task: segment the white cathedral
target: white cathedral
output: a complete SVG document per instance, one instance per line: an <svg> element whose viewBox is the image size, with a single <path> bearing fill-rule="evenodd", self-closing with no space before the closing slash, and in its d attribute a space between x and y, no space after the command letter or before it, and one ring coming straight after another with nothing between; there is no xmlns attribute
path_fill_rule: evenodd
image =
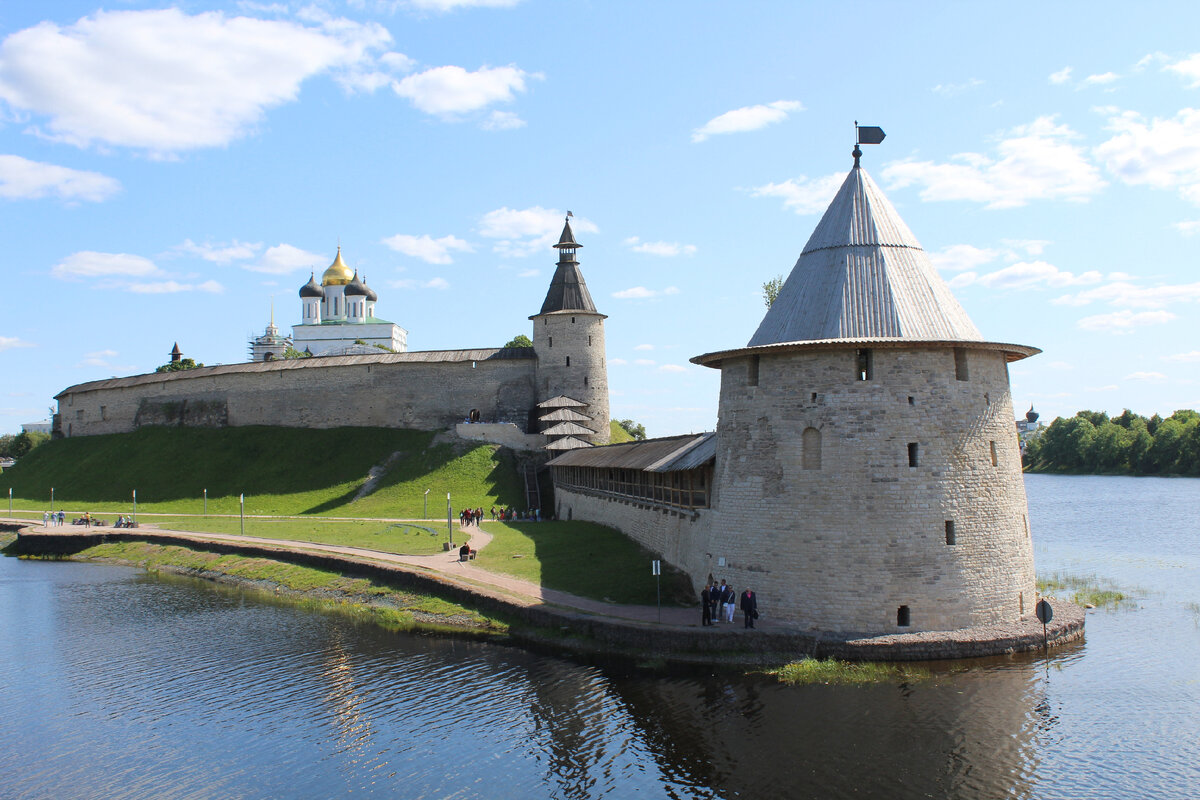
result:
<svg viewBox="0 0 1200 800"><path fill-rule="evenodd" d="M280 335L272 317L264 335L250 340L251 361L265 361L280 358L288 347L316 356L379 353L381 347L393 352L407 352L407 331L397 324L375 317L375 306L379 295L343 262L339 246L335 260L324 272L320 283L316 283L315 272L299 291L302 322L293 325L291 341Z"/></svg>

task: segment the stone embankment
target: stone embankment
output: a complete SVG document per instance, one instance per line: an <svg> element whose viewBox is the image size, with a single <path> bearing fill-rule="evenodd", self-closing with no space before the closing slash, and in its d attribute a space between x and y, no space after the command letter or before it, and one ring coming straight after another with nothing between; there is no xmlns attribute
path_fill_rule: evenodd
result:
<svg viewBox="0 0 1200 800"><path fill-rule="evenodd" d="M698 610L617 605L554 591L458 562L456 555L404 556L352 548L214 534L151 530L92 529L79 532L37 528L31 523L0 524L19 533L14 548L20 554L69 556L102 542L137 541L283 561L319 569L362 576L413 591L434 595L511 620L511 634L516 640L543 644L569 651L657 659L675 663L713 663L775 666L807 656L848 660L902 661L974 658L1036 650L1044 647L1043 626L1032 616L1010 624L959 630L868 636L806 632L785 627L764 616L756 630L743 630L740 618L733 625L701 628ZM1056 647L1083 638L1084 609L1065 601L1051 600L1054 613L1044 642Z"/></svg>

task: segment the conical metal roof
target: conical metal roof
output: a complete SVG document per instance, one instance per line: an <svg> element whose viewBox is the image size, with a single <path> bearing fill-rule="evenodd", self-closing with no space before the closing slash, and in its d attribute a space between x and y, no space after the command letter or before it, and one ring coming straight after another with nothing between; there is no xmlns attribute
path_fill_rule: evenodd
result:
<svg viewBox="0 0 1200 800"><path fill-rule="evenodd" d="M938 273L918 241L865 170L857 166L852 169L808 241L780 293L749 342L750 347L785 343L840 340L893 339L916 341L984 341L981 335Z"/></svg>

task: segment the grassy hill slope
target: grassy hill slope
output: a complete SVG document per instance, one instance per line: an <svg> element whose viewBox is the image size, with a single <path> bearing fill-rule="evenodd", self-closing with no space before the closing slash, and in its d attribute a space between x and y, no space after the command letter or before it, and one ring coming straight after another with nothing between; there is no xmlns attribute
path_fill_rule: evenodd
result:
<svg viewBox="0 0 1200 800"><path fill-rule="evenodd" d="M423 514L425 489L429 489L429 513L434 519L444 515L448 491L455 511L467 506L522 505L523 489L512 452L492 445L437 441L433 432L372 428L344 428L317 430L275 427L204 429L147 427L133 433L61 439L38 447L0 477L0 497L12 487L15 507L48 507L51 486L55 489L55 507L126 512L131 508L131 491L137 489L139 511L197 513L203 509L202 492L207 489L209 514L238 513L238 495L245 493L247 514L320 514L340 516L419 517ZM382 469L374 491L354 501L373 467Z"/></svg>

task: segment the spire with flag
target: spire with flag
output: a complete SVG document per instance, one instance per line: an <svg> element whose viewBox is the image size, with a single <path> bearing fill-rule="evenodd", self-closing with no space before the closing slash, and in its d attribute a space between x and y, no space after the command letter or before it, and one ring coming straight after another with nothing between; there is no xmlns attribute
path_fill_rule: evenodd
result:
<svg viewBox="0 0 1200 800"><path fill-rule="evenodd" d="M859 126L857 120L855 121L856 135L856 144L852 154L854 158L854 165L857 169L860 165L859 161L862 153L858 145L865 144L881 144L886 135L882 128L877 126Z"/></svg>

